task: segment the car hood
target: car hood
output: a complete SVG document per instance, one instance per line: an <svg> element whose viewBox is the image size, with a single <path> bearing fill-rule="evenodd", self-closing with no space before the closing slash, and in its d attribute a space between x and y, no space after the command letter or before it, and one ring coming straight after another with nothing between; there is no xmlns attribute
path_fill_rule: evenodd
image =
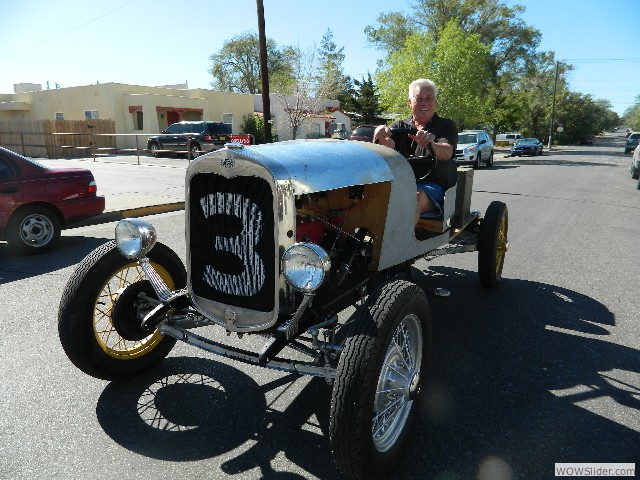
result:
<svg viewBox="0 0 640 480"><path fill-rule="evenodd" d="M461 143L457 144L457 149L463 149L470 146L478 146L478 143L476 142L472 142L474 143Z"/></svg>

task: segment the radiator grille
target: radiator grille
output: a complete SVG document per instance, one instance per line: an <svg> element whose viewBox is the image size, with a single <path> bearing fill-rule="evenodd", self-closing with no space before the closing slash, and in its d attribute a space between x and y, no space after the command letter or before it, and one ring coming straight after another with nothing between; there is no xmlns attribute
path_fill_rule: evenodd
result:
<svg viewBox="0 0 640 480"><path fill-rule="evenodd" d="M192 290L195 295L220 303L268 313L274 309L275 268L274 249L274 220L272 191L268 182L258 177L236 177L229 179L214 173L200 173L193 176L190 183L189 212L190 225L189 230L190 266Z"/></svg>

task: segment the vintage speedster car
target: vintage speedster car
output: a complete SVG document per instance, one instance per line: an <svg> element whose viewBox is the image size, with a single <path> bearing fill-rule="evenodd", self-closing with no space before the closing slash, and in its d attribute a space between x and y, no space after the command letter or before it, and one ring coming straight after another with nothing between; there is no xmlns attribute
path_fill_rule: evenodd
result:
<svg viewBox="0 0 640 480"><path fill-rule="evenodd" d="M483 216L469 210L474 169L455 166L455 162L440 162L430 170L447 184L443 218L421 220L415 229L416 178L407 158L392 149L370 143L326 139L304 140L253 146L230 144L191 163L186 173L186 268L176 253L157 241L153 227L141 219L124 219L117 224L114 241L100 246L82 261L66 286L59 309L59 335L66 354L79 369L98 378L115 379L146 370L161 361L179 340L208 351L258 366L322 377L333 385L330 413L330 446L339 469L349 478L370 478L390 471L398 460L417 409L415 405L424 379L430 342L430 312L425 291L412 281L411 266L417 259L451 253L478 251L479 280L484 287L494 287L500 278L507 245L507 206L493 201ZM241 349L206 335L212 325L238 335L260 334L262 349ZM350 316L342 312L349 306L357 307Z"/></svg>

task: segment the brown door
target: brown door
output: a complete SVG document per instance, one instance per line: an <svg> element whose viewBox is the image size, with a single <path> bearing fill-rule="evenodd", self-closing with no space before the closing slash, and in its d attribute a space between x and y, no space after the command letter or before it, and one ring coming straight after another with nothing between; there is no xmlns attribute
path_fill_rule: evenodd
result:
<svg viewBox="0 0 640 480"><path fill-rule="evenodd" d="M178 112L168 110L167 113L167 125L169 126L172 124L180 121Z"/></svg>

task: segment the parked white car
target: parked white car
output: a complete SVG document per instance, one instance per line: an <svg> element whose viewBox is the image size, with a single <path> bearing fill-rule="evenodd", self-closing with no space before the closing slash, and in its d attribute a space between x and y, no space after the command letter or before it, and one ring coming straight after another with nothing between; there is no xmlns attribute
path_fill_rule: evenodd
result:
<svg viewBox="0 0 640 480"><path fill-rule="evenodd" d="M638 180L640 176L640 143L635 149L632 157L631 164L631 173L632 179ZM638 189L640 189L640 180L638 183Z"/></svg>
<svg viewBox="0 0 640 480"><path fill-rule="evenodd" d="M518 141L524 139L524 137L519 133L501 133L503 134L498 134L496 138L496 142L507 142L512 145Z"/></svg>
<svg viewBox="0 0 640 480"><path fill-rule="evenodd" d="M494 146L492 140L486 132L481 130L466 130L459 133L458 138L458 142L455 154L456 156L456 161L458 164L469 163L474 165L474 168L480 168L483 162L488 168L493 165Z"/></svg>

